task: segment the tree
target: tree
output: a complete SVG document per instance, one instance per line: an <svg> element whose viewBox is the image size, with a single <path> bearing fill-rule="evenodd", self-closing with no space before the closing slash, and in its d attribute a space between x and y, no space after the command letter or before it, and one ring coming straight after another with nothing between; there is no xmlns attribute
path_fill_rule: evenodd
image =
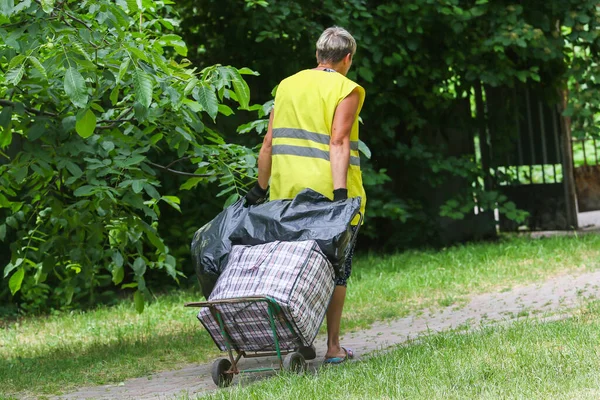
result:
<svg viewBox="0 0 600 400"><path fill-rule="evenodd" d="M204 182L220 184L230 203L236 199L244 176L255 174L255 155L250 149L228 143L211 127L219 114L231 115L233 105L246 110L249 106L249 89L241 74L255 74L250 69L215 65L199 70L188 60L186 43L173 31L177 25L172 1L136 0L61 1L47 0L1 0L0 5L0 161L0 238L11 253L2 273L11 293L26 311L54 307L64 307L74 302L94 303L115 295L111 288L133 289L136 306L141 312L148 289L144 276L148 269L162 270L175 281L182 275L177 263L157 230L162 210L166 206L179 210L179 197L163 190L164 173L174 173L187 178L181 189L189 190Z"/></svg>
<svg viewBox="0 0 600 400"><path fill-rule="evenodd" d="M269 89L290 73L313 66L314 44L323 28L335 24L347 28L358 40L358 50L349 76L365 87L367 96L362 115L361 137L368 144L373 156L366 164L365 181L369 198L368 223L362 231L374 236L373 244L385 244L391 248L438 243L440 212L444 217L461 218L470 214L476 205L497 208L513 219L524 218L497 192L491 192L480 183L490 175L476 161L473 143L481 128L470 104L478 87L513 87L526 84L546 91L548 102L556 101L557 93L570 85L585 88L585 96L571 96L567 115L574 116L574 127L578 132L583 127L592 132L597 130L594 116L599 114L593 88L597 87L598 15L596 2L576 0L530 1L526 2L477 0L428 0L396 1L374 0L324 1L251 1L222 4L216 0L183 1L182 35L193 44L189 57L201 57L205 62L227 56L230 63L242 63L260 71L260 101L269 101ZM451 129L461 131L471 145L470 151L451 149L457 141L446 134ZM439 188L449 182L457 182L450 192Z"/></svg>

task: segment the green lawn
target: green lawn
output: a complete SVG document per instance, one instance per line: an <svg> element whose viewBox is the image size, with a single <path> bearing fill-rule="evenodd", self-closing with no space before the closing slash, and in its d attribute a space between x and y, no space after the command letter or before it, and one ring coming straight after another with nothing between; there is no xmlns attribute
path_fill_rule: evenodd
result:
<svg viewBox="0 0 600 400"><path fill-rule="evenodd" d="M0 397L18 394L53 394L68 391L77 387L117 382L190 363L209 361L220 354L195 317L197 310L182 308L183 302L200 300L199 294L191 291L182 291L160 297L139 316L129 302L88 312L61 313L43 318L25 318L0 330ZM374 321L405 316L425 308L461 304L472 294L509 288L515 284L531 282L564 272L593 270L600 267L600 236L586 235L578 237L558 237L534 240L523 237L509 237L494 243L483 243L452 247L439 251L411 251L391 256L365 255L357 257L349 287L343 330L347 332L369 326Z"/></svg>
<svg viewBox="0 0 600 400"><path fill-rule="evenodd" d="M230 389L223 389L203 398L208 400L227 399L301 399L305 400L336 399L346 400L355 399L445 399L600 399L600 352L598 345L600 338L600 303L594 302L578 311L574 317L560 321L541 323L531 320L519 321L507 327L489 327L469 334L455 332L439 334L425 338L415 343L408 343L388 353L381 354L364 361L333 367L323 367L315 374L296 375L288 373L244 387L235 386Z"/></svg>
<svg viewBox="0 0 600 400"><path fill-rule="evenodd" d="M416 310L433 306L447 306L463 302L472 294L508 289L515 284L532 282L565 272L592 270L600 267L600 235L585 235L577 237L553 237L533 240L527 237L508 237L498 242L486 243L475 243L448 248L441 251L411 251L395 256L380 257L376 255L360 258L353 269L353 276L348 293L348 305L345 312L346 328L365 327L376 320L406 316Z"/></svg>

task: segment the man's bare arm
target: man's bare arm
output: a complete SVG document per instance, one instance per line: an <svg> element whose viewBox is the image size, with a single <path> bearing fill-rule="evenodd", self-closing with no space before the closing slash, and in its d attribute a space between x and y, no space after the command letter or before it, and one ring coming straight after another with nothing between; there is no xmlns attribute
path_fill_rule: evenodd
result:
<svg viewBox="0 0 600 400"><path fill-rule="evenodd" d="M271 175L272 157L272 128L274 111L271 111L269 121L267 132L264 138L262 146L259 153L258 164L258 183L261 188L266 190Z"/></svg>
<svg viewBox="0 0 600 400"><path fill-rule="evenodd" d="M347 176L350 158L350 136L352 128L356 118L360 100L358 89L357 88L341 101L337 107L334 115L330 145L330 158L333 182L333 189L347 189Z"/></svg>

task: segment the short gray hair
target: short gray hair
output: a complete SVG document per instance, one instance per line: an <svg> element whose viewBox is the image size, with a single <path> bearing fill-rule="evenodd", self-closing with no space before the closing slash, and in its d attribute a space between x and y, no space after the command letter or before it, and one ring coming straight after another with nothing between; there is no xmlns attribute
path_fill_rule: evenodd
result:
<svg viewBox="0 0 600 400"><path fill-rule="evenodd" d="M316 44L317 54L317 60L319 63L326 62L336 63L340 61L348 54L354 55L356 51L357 45L355 40L350 33L341 27L333 26L334 27L327 28L321 35Z"/></svg>

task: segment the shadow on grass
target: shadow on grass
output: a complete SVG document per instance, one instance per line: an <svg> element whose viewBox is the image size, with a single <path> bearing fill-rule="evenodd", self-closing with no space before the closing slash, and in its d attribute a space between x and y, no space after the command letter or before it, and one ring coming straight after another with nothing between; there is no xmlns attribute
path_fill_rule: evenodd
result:
<svg viewBox="0 0 600 400"><path fill-rule="evenodd" d="M157 371L176 368L185 364L206 362L220 353L206 331L198 324L197 328L188 328L180 332L163 335L159 334L146 335L142 333L135 338L109 343L95 343L83 348L59 348L36 357L24 358L0 359L0 387L3 392L0 397L28 393L39 395L64 393L80 387L122 382L124 379L143 376Z"/></svg>

